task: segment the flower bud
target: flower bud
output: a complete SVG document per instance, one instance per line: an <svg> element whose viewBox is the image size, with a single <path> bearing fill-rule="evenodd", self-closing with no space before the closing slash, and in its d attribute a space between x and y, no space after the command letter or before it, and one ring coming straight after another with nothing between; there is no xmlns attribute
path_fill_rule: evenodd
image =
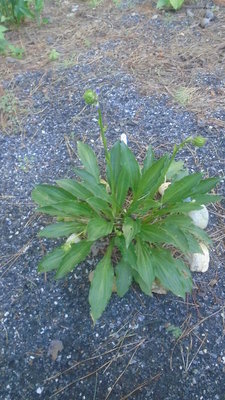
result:
<svg viewBox="0 0 225 400"><path fill-rule="evenodd" d="M120 140L122 141L120 142L124 142L127 146L127 138L126 134L122 133L124 134L121 134Z"/></svg>
<svg viewBox="0 0 225 400"><path fill-rule="evenodd" d="M87 90L86 90L83 96L84 99L86 104L90 105L97 104L98 102L98 97L96 93L90 89L89 89Z"/></svg>
<svg viewBox="0 0 225 400"><path fill-rule="evenodd" d="M197 147L201 147L204 146L205 142L206 144L206 139L204 137L200 136L196 136L196 137L192 139L192 144Z"/></svg>

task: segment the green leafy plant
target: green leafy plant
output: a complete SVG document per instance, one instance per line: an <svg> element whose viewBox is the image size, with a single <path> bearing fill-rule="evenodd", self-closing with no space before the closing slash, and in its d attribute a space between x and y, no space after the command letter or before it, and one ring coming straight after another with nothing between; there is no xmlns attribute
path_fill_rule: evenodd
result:
<svg viewBox="0 0 225 400"><path fill-rule="evenodd" d="M182 334L183 333L181 328L172 324L169 324L166 329L168 329L166 330L172 334L172 335L176 340L180 338Z"/></svg>
<svg viewBox="0 0 225 400"><path fill-rule="evenodd" d="M157 7L159 9L166 8L168 9L173 8L171 9L177 10L181 8L184 2L184 0L158 0L156 8Z"/></svg>
<svg viewBox="0 0 225 400"><path fill-rule="evenodd" d="M0 24L0 54L6 55L7 54L11 54L13 57L18 58L22 58L24 51L22 48L19 48L12 45L5 37L5 33L7 30L7 28L3 25Z"/></svg>
<svg viewBox="0 0 225 400"><path fill-rule="evenodd" d="M36 212L48 214L56 218L56 222L42 229L39 236L48 238L69 237L65 243L44 257L38 267L38 272L56 271L56 278L61 278L71 271L88 256L94 243L105 238L106 251L104 256L98 264L94 272L89 297L92 318L95 322L105 309L111 296L113 287L121 297L125 295L134 280L146 295L150 295L154 280L178 296L185 297L185 293L191 291L192 285L191 275L184 257L191 253L202 253L199 241L210 244L210 239L204 231L193 224L188 212L201 209L202 204L218 201L221 197L207 193L219 182L218 178L203 179L201 172L188 175L181 161L176 162L175 157L178 151L188 144L201 147L206 141L201 137L190 137L174 147L172 155L165 154L160 159L156 158L151 146L149 146L142 167L138 164L134 155L124 141L118 141L108 150L103 122L97 94L88 89L84 96L86 104L98 106L98 122L106 160L105 179L101 178L100 171L94 151L87 144L77 142L77 151L84 168L76 168L75 172L79 180L71 179L61 179L56 181L56 185L40 184L32 192L32 198L39 206ZM172 181L163 196L159 197L158 190L168 175ZM174 249L178 250L178 256L174 257Z"/></svg>
<svg viewBox="0 0 225 400"><path fill-rule="evenodd" d="M4 21L13 23L20 24L26 19L24 18L35 19L40 23L40 15L43 9L44 5L44 0L0 0L0 19L4 18Z"/></svg>
<svg viewBox="0 0 225 400"><path fill-rule="evenodd" d="M55 61L59 59L59 52L58 52L54 49L52 49L49 55L49 61Z"/></svg>

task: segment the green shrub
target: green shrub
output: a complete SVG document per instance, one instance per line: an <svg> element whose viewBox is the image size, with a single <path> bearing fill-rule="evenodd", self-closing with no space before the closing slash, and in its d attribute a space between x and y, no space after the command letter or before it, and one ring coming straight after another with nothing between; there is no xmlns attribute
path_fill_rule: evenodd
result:
<svg viewBox="0 0 225 400"><path fill-rule="evenodd" d="M108 152L101 111L98 105L98 96L89 89L84 96L85 101L98 107L98 121L106 159L106 177L104 181L101 177L96 156L92 149L86 144L78 141L77 150L84 168L76 168L75 172L79 180L67 179L58 180L54 186L45 184L39 185L32 191L32 198L39 206L36 212L43 213L56 217L57 222L41 230L39 236L48 238L69 237L65 244L57 248L43 258L38 267L38 272L56 271L56 278L61 278L71 271L88 256L95 241L105 238L107 248L104 256L96 267L91 285L89 297L92 318L95 322L101 315L111 296L114 285L119 296L124 296L133 281L137 282L144 293L151 295L152 284L156 280L176 295L184 298L186 292L190 292L192 287L191 275L188 267L185 263L185 256L191 253L203 253L198 242L210 243L210 239L204 231L193 224L188 212L201 209L201 205L220 200L219 196L207 194L218 182L218 178L203 179L201 172L188 175L181 162L175 162L176 153L188 143L201 147L206 142L203 137L189 138L174 148L172 156L166 154L157 160L150 145L142 166L138 164L133 153L124 142L117 141ZM166 176L170 177L171 183L161 198L158 193L158 189L165 180ZM173 249L178 249L183 256L173 257ZM194 201L186 201L189 197Z"/></svg>
<svg viewBox="0 0 225 400"><path fill-rule="evenodd" d="M6 21L19 24L27 18L33 19L35 18L39 21L40 17L40 13L42 12L44 5L44 0L0 0L0 19L2 23Z"/></svg>

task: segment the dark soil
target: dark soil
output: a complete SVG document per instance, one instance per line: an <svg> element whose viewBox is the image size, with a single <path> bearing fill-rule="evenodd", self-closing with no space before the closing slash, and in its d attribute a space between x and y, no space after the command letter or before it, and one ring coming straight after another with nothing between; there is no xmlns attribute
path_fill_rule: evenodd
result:
<svg viewBox="0 0 225 400"><path fill-rule="evenodd" d="M172 149L173 145L191 134L202 134L208 139L206 146L197 150L185 150L180 156L192 171L204 170L206 175L224 177L224 108L207 109L209 121L216 119L222 124L215 124L200 120L198 114L173 103L171 95L159 90L153 94L144 95L136 78L120 65L105 54L108 48L113 49L115 41L111 40L100 45L98 50L91 49L82 54L79 64L72 66L23 72L2 83L3 90L15 93L17 98L19 126L14 120L13 133L6 134L7 128L0 134L1 162L1 223L0 316L1 320L0 389L0 400L28 400L58 398L65 400L75 399L98 400L115 399L190 400L225 400L225 305L224 230L224 216L221 204L210 206L210 221L208 230L214 240L209 271L204 274L194 274L194 291L184 301L172 295L155 295L151 298L141 293L135 285L122 300L114 294L101 319L93 326L89 313L88 296L89 285L88 274L96 265L101 255L93 255L65 279L56 282L51 273L46 276L37 274L37 265L43 254L52 249L57 242L37 238L37 232L51 219L35 214L30 195L32 188L38 183L48 182L53 183L55 179L74 176L73 169L79 163L76 153L76 141L82 140L90 144L98 155L100 163L103 169L102 145L99 137L96 110L85 106L82 96L87 88L100 89L100 100L107 126L107 138L110 147L123 133L127 134L129 145L141 162L147 145L151 143L159 155ZM216 80L214 74L204 69L195 86L207 85L220 94L223 89L223 76ZM162 22L158 30L163 29L165 37L187 22L179 20L180 14L173 14L174 25ZM51 340L61 340L63 348L54 361L49 352ZM135 23L136 19L124 3L123 13L128 17L123 24ZM183 333L177 340L168 328L171 324ZM20 119L20 104L24 105L22 115ZM222 192L223 181L217 192Z"/></svg>

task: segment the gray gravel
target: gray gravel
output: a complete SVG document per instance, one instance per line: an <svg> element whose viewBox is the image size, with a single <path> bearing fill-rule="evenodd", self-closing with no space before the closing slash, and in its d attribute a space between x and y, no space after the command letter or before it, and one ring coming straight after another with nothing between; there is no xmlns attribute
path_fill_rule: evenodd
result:
<svg viewBox="0 0 225 400"><path fill-rule="evenodd" d="M58 178L73 176L73 168L78 162L76 155L76 141L81 139L91 144L98 154L102 164L102 148L99 138L95 109L85 108L82 96L86 88L100 89L101 103L108 126L107 136L110 147L122 132L127 134L129 143L141 161L146 146L151 142L159 154L171 150L174 144L191 134L204 134L208 139L207 146L192 153L186 150L179 156L185 160L191 170L204 170L211 175L223 175L224 132L211 126L199 126L194 116L183 109L173 106L168 96L144 97L139 94L131 77L121 72L111 75L106 61L102 74L94 76L95 66L79 66L56 73L50 72L45 76L41 73L28 73L18 76L14 84L22 99L27 97L40 82L40 87L32 94L33 110L28 116L24 127L25 135L0 135L1 153L0 157L2 178L0 192L2 196L1 219L1 239L2 262L0 284L1 347L0 364L0 400L28 400L58 398L65 400L80 399L120 399L185 400L225 400L225 384L224 312L225 278L222 244L217 243L211 253L210 271L203 275L194 274L196 287L185 303L172 295L147 297L135 287L121 300L115 294L99 322L93 327L89 314L88 297L88 273L98 263L98 256L89 258L64 280L55 282L51 273L46 277L37 275L37 265L44 252L53 248L56 242L37 239L36 234L49 218L36 216L29 194L36 183L51 182ZM171 333L167 329L169 323L180 328L193 327L192 333L177 344ZM210 231L218 230L221 219L211 206ZM55 362L49 354L53 340L61 341L62 345ZM131 392L144 382L143 387L126 397ZM21 250L18 258L9 258ZM62 372L73 366L70 371Z"/></svg>

